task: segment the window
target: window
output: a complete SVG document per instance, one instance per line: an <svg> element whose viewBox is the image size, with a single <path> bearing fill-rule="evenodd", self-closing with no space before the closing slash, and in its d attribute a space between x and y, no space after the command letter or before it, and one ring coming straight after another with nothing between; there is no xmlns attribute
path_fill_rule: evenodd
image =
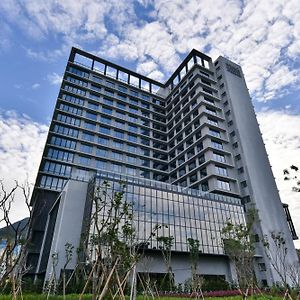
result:
<svg viewBox="0 0 300 300"><path fill-rule="evenodd" d="M208 89L203 87L203 91L212 95L213 95L213 92L212 91Z"/></svg>
<svg viewBox="0 0 300 300"><path fill-rule="evenodd" d="M203 164L205 162L205 158L204 154L200 156L199 155L198 162L199 160L199 164Z"/></svg>
<svg viewBox="0 0 300 300"><path fill-rule="evenodd" d="M130 90L130 94L134 96L138 97L139 93L133 90Z"/></svg>
<svg viewBox="0 0 300 300"><path fill-rule="evenodd" d="M120 131L116 130L114 132L114 136L120 139L124 139L124 133Z"/></svg>
<svg viewBox="0 0 300 300"><path fill-rule="evenodd" d="M58 121L73 125L78 126L80 126L80 119L75 118L62 114L58 113L60 114L57 114L57 119Z"/></svg>
<svg viewBox="0 0 300 300"><path fill-rule="evenodd" d="M93 113L87 112L86 113L86 118L92 119L93 120L97 120L97 115Z"/></svg>
<svg viewBox="0 0 300 300"><path fill-rule="evenodd" d="M211 135L216 137L221 138L221 134L220 131L219 131L209 128L209 134L211 134Z"/></svg>
<svg viewBox="0 0 300 300"><path fill-rule="evenodd" d="M134 156L127 155L127 162L132 164L136 164L137 162L137 158Z"/></svg>
<svg viewBox="0 0 300 300"><path fill-rule="evenodd" d="M115 125L116 127L124 129L125 127L125 123L115 120Z"/></svg>
<svg viewBox="0 0 300 300"><path fill-rule="evenodd" d="M112 97L114 96L114 92L108 89L105 89L105 94L109 96L113 96Z"/></svg>
<svg viewBox="0 0 300 300"><path fill-rule="evenodd" d="M74 154L70 152L59 150L57 150L53 148L49 148L47 155L47 157L60 160L63 161L73 162L74 156Z"/></svg>
<svg viewBox="0 0 300 300"><path fill-rule="evenodd" d="M238 173L240 174L244 173L244 169L245 168L241 167L239 168L238 169Z"/></svg>
<svg viewBox="0 0 300 300"><path fill-rule="evenodd" d="M108 127L100 126L99 130L100 132L101 133L106 134L110 134L110 129Z"/></svg>
<svg viewBox="0 0 300 300"><path fill-rule="evenodd" d="M101 87L96 86L92 84L90 88L95 91L100 92L101 92Z"/></svg>
<svg viewBox="0 0 300 300"><path fill-rule="evenodd" d="M213 159L220 162L225 162L226 160L225 161L225 156L222 154L220 154L213 152Z"/></svg>
<svg viewBox="0 0 300 300"><path fill-rule="evenodd" d="M235 131L231 131L233 132L230 132L230 136L233 137L235 136Z"/></svg>
<svg viewBox="0 0 300 300"><path fill-rule="evenodd" d="M83 106L84 104L84 100L80 98L72 96L65 94L63 94L62 97L62 99L72 103L77 104Z"/></svg>
<svg viewBox="0 0 300 300"><path fill-rule="evenodd" d="M242 188L246 188L247 186L247 182L245 181L243 181L240 183Z"/></svg>
<svg viewBox="0 0 300 300"><path fill-rule="evenodd" d="M104 97L103 101L104 103L109 105L113 105L113 100L109 99Z"/></svg>
<svg viewBox="0 0 300 300"><path fill-rule="evenodd" d="M94 100L99 101L100 100L100 96L96 95L92 93L90 93L89 97Z"/></svg>
<svg viewBox="0 0 300 300"><path fill-rule="evenodd" d="M231 189L230 190L230 185L228 181L224 181L219 179L218 178L217 183L218 188L225 190L226 190L230 191Z"/></svg>
<svg viewBox="0 0 300 300"><path fill-rule="evenodd" d="M81 116L82 114L82 109L78 108L77 107L68 105L61 103L59 107L59 109L67 112Z"/></svg>
<svg viewBox="0 0 300 300"><path fill-rule="evenodd" d="M212 140L211 143L213 148L218 149L223 149L223 144L220 142L219 142Z"/></svg>
<svg viewBox="0 0 300 300"><path fill-rule="evenodd" d="M208 123L212 125L218 126L218 121L214 119L210 118L208 118Z"/></svg>
<svg viewBox="0 0 300 300"><path fill-rule="evenodd" d="M87 78L89 77L89 73L83 71L77 68L73 67L69 67L68 70L70 72L79 76Z"/></svg>
<svg viewBox="0 0 300 300"><path fill-rule="evenodd" d="M147 103L143 102L141 102L141 106L144 108L149 109L150 107L151 106Z"/></svg>
<svg viewBox="0 0 300 300"><path fill-rule="evenodd" d="M189 171L190 171L194 169L195 169L196 165L195 161L191 162L188 166Z"/></svg>
<svg viewBox="0 0 300 300"><path fill-rule="evenodd" d="M125 109L124 110L126 109L126 105L122 103L118 102L117 103L117 107L121 109Z"/></svg>
<svg viewBox="0 0 300 300"><path fill-rule="evenodd" d="M52 136L50 143L53 145L59 146L71 149L75 149L76 147L76 142L68 139L62 138L56 136Z"/></svg>
<svg viewBox="0 0 300 300"><path fill-rule="evenodd" d="M103 123L107 124L111 124L111 119L107 117L101 116L100 121Z"/></svg>
<svg viewBox="0 0 300 300"><path fill-rule="evenodd" d="M112 163L111 166L113 171L118 173L122 173L122 166L118 164Z"/></svg>
<svg viewBox="0 0 300 300"><path fill-rule="evenodd" d="M79 156L79 164L86 166L90 166L91 162L91 159L87 157L83 156Z"/></svg>
<svg viewBox="0 0 300 300"><path fill-rule="evenodd" d="M114 151L112 151L112 158L116 160L123 160L123 156L122 153Z"/></svg>
<svg viewBox="0 0 300 300"><path fill-rule="evenodd" d="M40 185L42 187L48 187L46 188L61 190L64 186L67 180L63 180L65 179L49 176L44 176L44 174L41 178Z"/></svg>
<svg viewBox="0 0 300 300"><path fill-rule="evenodd" d="M101 148L97 148L96 155L100 157L108 157L108 151L104 149Z"/></svg>
<svg viewBox="0 0 300 300"><path fill-rule="evenodd" d="M94 135L84 132L83 131L82 138L83 140L93 142L94 140Z"/></svg>
<svg viewBox="0 0 300 300"><path fill-rule="evenodd" d="M112 114L112 109L106 107L102 107L102 112L108 114Z"/></svg>
<svg viewBox="0 0 300 300"><path fill-rule="evenodd" d="M127 93L127 88L123 86L119 85L118 88L118 90L122 92Z"/></svg>
<svg viewBox="0 0 300 300"><path fill-rule="evenodd" d="M228 176L228 173L226 168L219 166L215 166L216 173L223 176Z"/></svg>
<svg viewBox="0 0 300 300"><path fill-rule="evenodd" d="M149 101L150 99L151 98L147 95L143 94L141 94L141 98L144 100Z"/></svg>
<svg viewBox="0 0 300 300"><path fill-rule="evenodd" d="M96 124L85 121L84 126L84 128L91 130L95 130L96 128Z"/></svg>
<svg viewBox="0 0 300 300"><path fill-rule="evenodd" d="M52 162L46 161L43 168L43 171L55 174L66 176L70 176L71 174L71 166L66 165Z"/></svg>
<svg viewBox="0 0 300 300"><path fill-rule="evenodd" d="M138 109L131 107L129 107L129 111L132 113L138 114L139 110L138 112Z"/></svg>
<svg viewBox="0 0 300 300"><path fill-rule="evenodd" d="M123 149L124 145L123 143L115 141L113 141L113 143L112 143L114 148Z"/></svg>
<svg viewBox="0 0 300 300"><path fill-rule="evenodd" d="M97 170L98 169L107 169L107 162L101 160L97 160L96 163Z"/></svg>
<svg viewBox="0 0 300 300"><path fill-rule="evenodd" d="M91 154L93 150L93 147L86 144L81 144L80 147L80 151L84 152L85 153Z"/></svg>
<svg viewBox="0 0 300 300"><path fill-rule="evenodd" d="M102 78L98 77L99 76L92 75L92 80L98 83L101 83L102 82Z"/></svg>
<svg viewBox="0 0 300 300"><path fill-rule="evenodd" d="M235 156L235 159L238 160L236 161L241 160L241 155L239 154Z"/></svg>
<svg viewBox="0 0 300 300"><path fill-rule="evenodd" d="M150 146L150 140L142 138L141 137L141 142L143 145Z"/></svg>
<svg viewBox="0 0 300 300"><path fill-rule="evenodd" d="M197 181L198 180L197 175L197 173L195 173L191 175L190 178L190 183L193 183Z"/></svg>
<svg viewBox="0 0 300 300"><path fill-rule="evenodd" d="M88 108L95 110L99 110L98 109L99 106L93 103L89 102L88 103Z"/></svg>
<svg viewBox="0 0 300 300"><path fill-rule="evenodd" d="M206 168L204 168L200 170L200 174L201 178L202 178L207 176L207 172Z"/></svg>
<svg viewBox="0 0 300 300"><path fill-rule="evenodd" d="M138 100L132 99L134 98L129 98L129 103L133 104L134 105L138 105L139 104ZM149 106L148 103L147 105Z"/></svg>
<svg viewBox="0 0 300 300"><path fill-rule="evenodd" d="M201 190L204 191L208 191L209 190L209 186L207 180L205 183L204 181L201 185Z"/></svg>
<svg viewBox="0 0 300 300"><path fill-rule="evenodd" d="M186 172L185 168L181 168L180 170L179 168L179 177L183 176L183 174L184 176Z"/></svg>
<svg viewBox="0 0 300 300"><path fill-rule="evenodd" d="M141 166L148 167L150 167L150 160L146 159L141 159Z"/></svg>
<svg viewBox="0 0 300 300"><path fill-rule="evenodd" d="M128 129L129 131L137 133L138 131L138 127L132 125L128 125Z"/></svg>
<svg viewBox="0 0 300 300"><path fill-rule="evenodd" d="M208 107L205 107L205 111L208 113L216 116L217 114L216 110L212 109Z"/></svg>
<svg viewBox="0 0 300 300"><path fill-rule="evenodd" d="M136 168L126 167L126 173L129 175L133 175L133 177L136 173L136 169L134 169Z"/></svg>
<svg viewBox="0 0 300 300"><path fill-rule="evenodd" d="M233 148L238 148L238 143L236 142L234 143L233 144Z"/></svg>
<svg viewBox="0 0 300 300"><path fill-rule="evenodd" d="M53 131L57 133L58 133L74 137L78 137L79 131L76 129L75 129L68 127L60 125L55 124Z"/></svg>
<svg viewBox="0 0 300 300"><path fill-rule="evenodd" d="M138 140L137 136L129 134L128 135L128 140L132 142L137 142Z"/></svg>
<svg viewBox="0 0 300 300"><path fill-rule="evenodd" d="M107 145L105 146L109 145L109 139L101 137L98 138L98 143L102 145Z"/></svg>
<svg viewBox="0 0 300 300"><path fill-rule="evenodd" d="M137 153L137 147L129 145L127 145L127 151L131 153Z"/></svg>
<svg viewBox="0 0 300 300"><path fill-rule="evenodd" d="M106 85L113 88L115 87L115 84L114 83L110 81L106 81Z"/></svg>

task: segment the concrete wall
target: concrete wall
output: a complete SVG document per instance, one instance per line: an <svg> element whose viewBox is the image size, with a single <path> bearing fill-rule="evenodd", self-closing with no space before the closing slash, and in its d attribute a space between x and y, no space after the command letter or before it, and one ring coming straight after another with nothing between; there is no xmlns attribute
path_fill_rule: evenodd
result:
<svg viewBox="0 0 300 300"><path fill-rule="evenodd" d="M232 110L229 117L234 121L229 132L233 130L237 133L231 142L238 141L238 151L241 155L242 160L236 163L238 168L241 165L245 168L245 173L239 177L240 181L246 180L248 185L245 189L241 188L242 195L250 195L252 201L258 211L260 223L258 225L260 232L262 236L266 235L270 237L271 231L282 232L286 241L286 245L288 249L287 264L291 264L297 261L297 257L291 233L288 227L286 218L279 195L262 138L250 97L243 75L241 68L237 65L222 57L218 58L220 69L216 76L222 75L221 82L225 83L226 98L229 103L228 109ZM269 265L270 274L266 274L269 284L280 280L277 272ZM240 71L241 78L229 71L226 63ZM270 250L275 251L274 247ZM264 256L263 250L261 255Z"/></svg>
<svg viewBox="0 0 300 300"><path fill-rule="evenodd" d="M77 259L76 249L79 248L82 225L87 189L87 184L88 183L70 180L67 184L62 192L57 217L53 237L49 258L46 271L45 280L49 279L53 270L52 265L52 254L57 253L58 255L58 262L56 268L56 278L60 277L60 271L65 263L66 260L65 255L65 246L67 242L74 246L73 257L67 267L69 269L74 269Z"/></svg>
<svg viewBox="0 0 300 300"><path fill-rule="evenodd" d="M205 275L225 275L226 280L230 282L236 281L235 273L227 257L222 256L203 255L199 257L198 264L198 273ZM184 283L187 279L191 278L191 265L189 255L188 253L174 253L171 260L172 264L172 270L174 274L176 284L180 283ZM138 272L156 273L166 273L166 265L160 252L148 254L139 263L137 269Z"/></svg>

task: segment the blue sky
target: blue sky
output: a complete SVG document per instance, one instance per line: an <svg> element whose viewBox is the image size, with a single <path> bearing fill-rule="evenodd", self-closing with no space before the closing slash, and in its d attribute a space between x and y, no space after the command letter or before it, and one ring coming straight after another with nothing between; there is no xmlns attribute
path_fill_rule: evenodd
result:
<svg viewBox="0 0 300 300"><path fill-rule="evenodd" d="M292 164L300 164L299 150L300 146L300 6L298 0L253 0L249 1L229 0L206 1L202 0L153 1L149 0L126 1L114 0L91 1L87 0L66 0L62 1L48 0L0 0L0 75L1 83L0 108L0 174L1 178L23 180L27 173L33 183L58 92L61 79L71 47L76 46L91 52L155 79L163 81L175 70L181 60L194 48L204 52L215 60L220 54L242 65L273 169L283 201L289 203L299 233L300 235L300 212L299 195L291 193L289 183L283 182L282 169Z"/></svg>

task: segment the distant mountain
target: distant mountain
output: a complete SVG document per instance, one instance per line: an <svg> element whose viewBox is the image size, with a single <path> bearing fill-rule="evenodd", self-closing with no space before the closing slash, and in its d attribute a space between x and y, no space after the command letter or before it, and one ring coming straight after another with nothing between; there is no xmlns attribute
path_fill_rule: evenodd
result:
<svg viewBox="0 0 300 300"><path fill-rule="evenodd" d="M24 219L18 221L14 223L10 226L6 226L0 229L0 240L3 239L14 239L15 237L15 233L14 229L18 228L19 232L23 232L23 234L26 233L27 228L25 229L26 226L28 222L28 218L24 218Z"/></svg>

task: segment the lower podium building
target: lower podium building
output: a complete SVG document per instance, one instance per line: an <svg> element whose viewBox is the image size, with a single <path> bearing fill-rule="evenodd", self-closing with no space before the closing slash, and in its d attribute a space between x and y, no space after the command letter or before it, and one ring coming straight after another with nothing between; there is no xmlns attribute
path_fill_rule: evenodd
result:
<svg viewBox="0 0 300 300"><path fill-rule="evenodd" d="M90 224L93 210L91 194L108 181L107 196L120 189L121 181L125 186L124 198L131 206L137 235L135 243L144 244L144 249L152 261L147 271L154 274L163 274L165 269L157 238L148 238L155 224L164 224L158 235L173 238L172 253L172 269L177 283L181 283L190 277L189 249L187 241L191 238L199 241L201 253L199 257L199 274L210 276L221 276L228 281L236 281L235 268L224 251L221 232L227 221L243 225L249 208L255 208L259 214L253 233L256 237L254 265L257 281L262 285L271 285L282 280L264 250L263 240L277 233L284 238L287 254L285 258L286 265L296 264L298 260L293 241L297 237L287 206L281 202L258 125L241 67L222 56L213 62L210 57L196 50L191 51L166 82L159 82L79 49L72 48L56 104L31 201L33 212L29 233L31 245L28 251L27 263L30 276L37 278L50 278L53 254L58 254L57 277L64 262L65 244L69 243L76 249L82 245L82 236L89 237L93 234ZM75 254L67 268L73 269L78 260ZM270 243L270 253L276 255L276 246ZM139 263L138 272L145 272L144 264Z"/></svg>
<svg viewBox="0 0 300 300"><path fill-rule="evenodd" d="M243 207L239 198L227 196L205 193L199 191L150 180L107 172L103 172L96 175L89 183L72 180L68 182L51 210L58 212L54 214L50 211L47 221L45 239L43 245L47 243L47 236L53 232L53 236L50 248L50 253L60 253L58 263L56 267L56 278L60 277L60 271L65 262L64 256L66 243L72 244L75 249L79 249L83 238L88 230L91 237L94 232L90 222L93 211L93 196L97 194L99 190L104 189L105 193L101 192L103 205L108 209L114 194L124 188L123 201L130 204L133 216L133 224L136 236L131 245L144 244L143 251L151 262L146 271L143 267L143 258L137 267L139 272L159 273L164 274L166 270L166 266L162 256L157 237L161 236L173 238L172 253L172 268L176 283L182 283L191 277L191 266L189 252L188 239L191 238L200 242L199 270L203 275L218 276L232 282L236 280L233 266L225 255L222 240L222 229L229 220L234 224L241 224L245 223ZM52 262L49 258L46 269L46 277L48 280L53 271ZM68 268L74 269L79 260L75 254ZM164 225L157 231L155 236L150 236L156 225ZM105 215L105 208L102 213Z"/></svg>

